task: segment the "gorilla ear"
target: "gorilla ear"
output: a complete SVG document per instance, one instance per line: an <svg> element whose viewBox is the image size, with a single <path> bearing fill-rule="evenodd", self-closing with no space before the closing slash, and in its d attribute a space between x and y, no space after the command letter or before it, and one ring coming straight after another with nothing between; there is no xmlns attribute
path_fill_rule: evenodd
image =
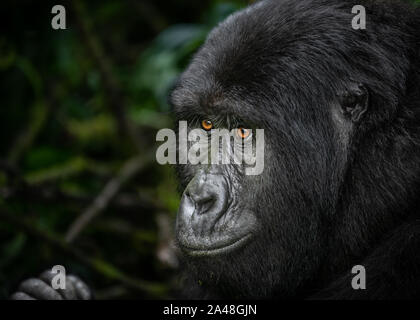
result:
<svg viewBox="0 0 420 320"><path fill-rule="evenodd" d="M344 92L339 95L339 102L341 107L341 111L344 117L350 121L356 123L362 118L363 114L367 111L369 103L369 93L367 89L363 84L359 83L352 83L350 87Z"/></svg>

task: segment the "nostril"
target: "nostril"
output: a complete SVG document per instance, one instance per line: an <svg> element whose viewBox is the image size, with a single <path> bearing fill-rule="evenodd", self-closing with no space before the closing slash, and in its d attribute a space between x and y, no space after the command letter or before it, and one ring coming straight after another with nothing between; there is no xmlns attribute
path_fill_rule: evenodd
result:
<svg viewBox="0 0 420 320"><path fill-rule="evenodd" d="M196 202L196 205L197 213L202 214L204 214L208 212L214 206L215 200L213 197L209 197L205 198L199 200L201 201Z"/></svg>
<svg viewBox="0 0 420 320"><path fill-rule="evenodd" d="M185 195L194 203L196 213L199 214L203 214L208 212L214 205L217 200L217 196L213 194L207 194L209 193L203 194L190 193L192 192L189 193Z"/></svg>
<svg viewBox="0 0 420 320"><path fill-rule="evenodd" d="M199 204L210 201L215 197L206 190L198 190L200 191L191 192L191 191L186 194L194 203L198 205Z"/></svg>

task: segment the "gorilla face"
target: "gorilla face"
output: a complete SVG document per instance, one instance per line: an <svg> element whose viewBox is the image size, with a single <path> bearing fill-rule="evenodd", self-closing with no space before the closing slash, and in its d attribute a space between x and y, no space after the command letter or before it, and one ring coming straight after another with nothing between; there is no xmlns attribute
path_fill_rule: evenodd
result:
<svg viewBox="0 0 420 320"><path fill-rule="evenodd" d="M259 228L259 223L256 216L256 209L253 202L244 201L244 199L250 199L251 191L247 184L251 182L246 175L248 167L246 158L256 154L255 139L252 129L246 129L244 121L240 121L231 114L203 114L197 110L197 114L189 113L188 119L181 118L184 107L180 106L175 108L181 119L188 121L188 134L197 129L201 130L205 139L209 139L205 143L206 148L203 153L210 158L206 162L212 164L180 165L178 169L184 190L176 222L178 244L187 255L194 257L212 257L237 251L249 242L257 232ZM179 86L172 96L181 95L183 90L190 90L185 87ZM217 134L219 129L224 130L224 134L220 138ZM217 138L218 146L212 145ZM193 142L187 144L191 150ZM215 162L216 157L220 160Z"/></svg>
<svg viewBox="0 0 420 320"><path fill-rule="evenodd" d="M243 198L245 190L242 186L244 181L242 168L238 167L218 165L210 165L195 168L191 170L194 176L188 184L183 194L177 218L177 230L178 242L184 252L192 256L212 256L222 254L227 254L238 249L247 243L258 229L258 225L254 210Z"/></svg>

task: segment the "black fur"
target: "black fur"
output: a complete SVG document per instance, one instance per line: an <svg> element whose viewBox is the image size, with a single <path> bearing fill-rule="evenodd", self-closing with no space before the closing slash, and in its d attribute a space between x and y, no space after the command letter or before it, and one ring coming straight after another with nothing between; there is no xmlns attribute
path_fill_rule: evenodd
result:
<svg viewBox="0 0 420 320"><path fill-rule="evenodd" d="M252 243L238 252L210 259L185 259L186 281L191 297L280 297L361 298L420 298L420 141L420 11L407 3L392 1L273 0L260 2L233 15L211 32L206 42L182 76L172 96L172 102L179 121L216 114L232 115L257 128L265 129L266 150L265 169L261 176L244 178L243 201L253 209L261 223L261 229ZM355 83L362 83L369 92L369 106L359 121L347 121L340 112L340 95ZM350 269L357 264L365 265L367 277L367 290L352 290ZM367 30L353 30L351 7L360 4L367 8ZM185 187L195 172L190 166L178 166L181 187Z"/></svg>

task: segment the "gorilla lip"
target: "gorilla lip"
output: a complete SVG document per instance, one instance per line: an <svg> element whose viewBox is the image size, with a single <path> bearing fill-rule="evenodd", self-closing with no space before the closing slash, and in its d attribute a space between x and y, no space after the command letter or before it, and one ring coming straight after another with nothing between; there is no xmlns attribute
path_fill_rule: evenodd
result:
<svg viewBox="0 0 420 320"><path fill-rule="evenodd" d="M248 234L228 244L217 247L199 248L194 248L186 246L181 244L181 247L183 251L184 251L191 256L213 256L229 252L231 250L237 249L238 248L245 244L252 236L252 234Z"/></svg>

